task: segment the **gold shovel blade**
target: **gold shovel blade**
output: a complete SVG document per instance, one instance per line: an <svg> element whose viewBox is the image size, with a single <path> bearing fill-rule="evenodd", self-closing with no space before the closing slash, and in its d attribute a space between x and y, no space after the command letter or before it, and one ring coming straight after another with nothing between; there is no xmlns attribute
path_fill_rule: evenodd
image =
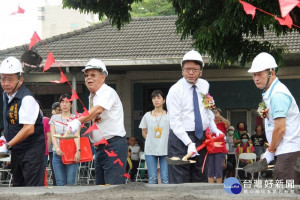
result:
<svg viewBox="0 0 300 200"><path fill-rule="evenodd" d="M63 135L55 134L52 136L59 139L72 139L77 138L77 136L71 135L67 136Z"/></svg>
<svg viewBox="0 0 300 200"><path fill-rule="evenodd" d="M197 162L194 160L187 160L177 159L177 157L168 158L167 156L166 161L167 163L171 165L177 165L192 164Z"/></svg>
<svg viewBox="0 0 300 200"><path fill-rule="evenodd" d="M64 135L56 134L53 135L53 137L60 139L73 139L78 137L79 136L71 135L70 134L70 130L67 130Z"/></svg>

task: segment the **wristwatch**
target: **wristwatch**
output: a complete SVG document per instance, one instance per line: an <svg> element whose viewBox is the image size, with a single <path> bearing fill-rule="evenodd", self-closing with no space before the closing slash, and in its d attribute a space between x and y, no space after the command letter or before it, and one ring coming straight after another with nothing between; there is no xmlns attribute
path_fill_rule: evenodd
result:
<svg viewBox="0 0 300 200"><path fill-rule="evenodd" d="M8 144L10 143L6 143L6 146L9 151L11 148L12 147Z"/></svg>

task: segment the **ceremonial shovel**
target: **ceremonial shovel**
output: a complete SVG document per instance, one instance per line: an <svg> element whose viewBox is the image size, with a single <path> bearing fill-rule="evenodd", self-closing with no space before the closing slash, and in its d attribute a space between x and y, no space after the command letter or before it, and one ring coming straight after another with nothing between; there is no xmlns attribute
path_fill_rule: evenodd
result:
<svg viewBox="0 0 300 200"><path fill-rule="evenodd" d="M245 172L249 173L253 173L263 171L267 169L268 169L268 164L266 159L264 158L263 160L256 162L255 162L252 164L250 164L250 163L243 168Z"/></svg>
<svg viewBox="0 0 300 200"><path fill-rule="evenodd" d="M244 167L243 168L245 172L249 173L253 173L263 171L269 168L274 167L274 165L268 165L266 158L263 159L257 162L255 162L252 164L250 163ZM269 143L266 142L265 145L270 146Z"/></svg>
<svg viewBox="0 0 300 200"><path fill-rule="evenodd" d="M203 143L196 148L197 152L198 152L205 147L208 148L217 147L221 145L218 143L223 143L221 142L214 142L219 139L224 138L224 136L222 133L220 136L213 138L212 138L210 134L207 134L206 137L205 141L203 141ZM192 164L197 162L194 160L188 160L194 153L195 152L191 152L187 154L181 159L178 157L174 157L168 158L167 156L166 161L166 162L171 165L177 165Z"/></svg>
<svg viewBox="0 0 300 200"><path fill-rule="evenodd" d="M53 137L61 139L73 139L78 137L74 135L70 135L70 130L68 130L65 132L66 133L62 135L58 134L54 134Z"/></svg>

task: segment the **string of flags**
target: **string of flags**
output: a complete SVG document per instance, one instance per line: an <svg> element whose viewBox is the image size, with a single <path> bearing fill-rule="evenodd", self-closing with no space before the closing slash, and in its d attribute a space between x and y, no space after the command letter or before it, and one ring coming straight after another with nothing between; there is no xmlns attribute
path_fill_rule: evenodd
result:
<svg viewBox="0 0 300 200"><path fill-rule="evenodd" d="M256 10L258 10L273 17L278 21L280 25L285 25L289 27L290 28L292 28L292 26L299 28L300 28L300 26L293 24L293 21L289 14L291 10L295 8L296 6L300 8L300 1L298 0L278 0L279 2L280 9L282 18L276 16L266 11L252 5L244 1L240 0L238 1L243 5L244 11L248 14L252 15L252 20L254 19L256 12Z"/></svg>
<svg viewBox="0 0 300 200"><path fill-rule="evenodd" d="M300 27L294 24L289 14L290 11L297 6L300 8L300 0L278 0L280 5L281 13L281 18L276 16L250 4L244 1L240 0L238 1L243 5L244 11L248 14L252 15L252 21L254 18L257 10L258 10L275 18L281 25L285 25L290 28L295 27L300 28ZM34 32L29 45L29 51L33 47L39 42L41 42L48 52L47 58L44 66L43 73L51 68L55 63L60 72L60 79L51 81L50 82L57 84L63 83L67 82L71 89L72 93L72 97L68 101L72 101L78 99L83 107L84 111L83 113L76 112L75 119L81 116L85 116L89 115L88 111L72 86L63 72L60 66L55 62L55 58L53 54L47 47L43 41L40 38L36 32ZM129 174L127 173L121 160L119 159L117 154L113 151L111 147L106 140L107 139L103 139L98 142L93 144L93 146L97 145L102 144L109 147L110 151L106 150L105 151L109 157L117 157L113 164L117 164L123 168L125 173L121 175L127 178L130 178ZM98 128L96 124L91 125L83 135L87 134L94 130L97 130ZM19 6L18 7L18 11L11 14L12 15L18 14L22 14L26 11Z"/></svg>
<svg viewBox="0 0 300 200"><path fill-rule="evenodd" d="M49 82L57 84L65 83L68 83L71 89L72 93L71 99L66 99L64 100L71 101L78 99L83 107L83 113L79 113L75 110L75 118L79 118L81 116L88 116L89 114L87 109L79 97L77 93L73 88L71 84L68 80L60 66L56 63L55 58L52 52L48 49L46 45L40 38L36 32L35 31L32 37L29 46L29 50L33 47L40 41L48 52L47 58L44 66L43 73L50 69L55 64L60 71L60 76L61 76L59 80L53 80ZM98 144L103 144L108 147L110 151L106 150L105 151L109 158L110 157L116 157L116 159L113 164L117 164L124 170L124 174L120 175L130 179L130 176L126 171L122 162L118 157L118 155L114 152L112 148L106 140L107 139L102 139L102 140L98 142L93 144L93 146L100 145ZM87 129L83 135L83 136L89 133L94 130L95 130L99 129L95 123ZM82 127L85 125L83 124L80 126Z"/></svg>

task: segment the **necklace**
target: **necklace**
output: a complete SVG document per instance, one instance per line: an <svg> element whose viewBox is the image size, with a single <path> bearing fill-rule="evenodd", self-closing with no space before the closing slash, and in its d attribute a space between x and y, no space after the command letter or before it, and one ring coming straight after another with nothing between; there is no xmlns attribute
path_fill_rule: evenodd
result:
<svg viewBox="0 0 300 200"><path fill-rule="evenodd" d="M155 112L154 110L154 115L156 120L157 126L158 128L159 126L159 125L163 116L163 112L162 111L158 122L157 117Z"/></svg>
<svg viewBox="0 0 300 200"><path fill-rule="evenodd" d="M65 133L65 127L68 126L69 119L71 115L70 114L69 118L65 119L61 116L63 115L61 113L60 116L62 124L63 134Z"/></svg>
<svg viewBox="0 0 300 200"><path fill-rule="evenodd" d="M161 112L161 116L160 116L159 120L157 119L155 111L153 111L155 118L157 126L154 128L154 138L160 138L162 134L162 128L159 127L161 120L163 116L163 113L164 111Z"/></svg>

